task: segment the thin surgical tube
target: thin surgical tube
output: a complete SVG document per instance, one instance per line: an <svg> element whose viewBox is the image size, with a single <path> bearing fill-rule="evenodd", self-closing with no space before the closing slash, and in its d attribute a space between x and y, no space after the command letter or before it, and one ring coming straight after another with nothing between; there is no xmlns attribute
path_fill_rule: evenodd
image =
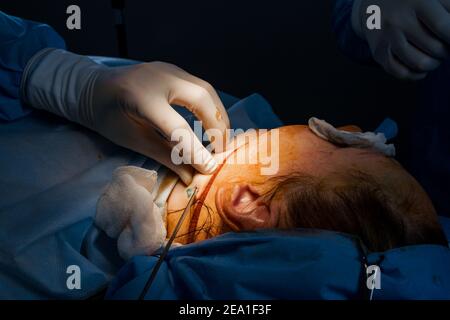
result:
<svg viewBox="0 0 450 320"><path fill-rule="evenodd" d="M190 198L188 203L181 216L171 236L157 262L153 269L151 274L139 296L139 300L143 300L148 291L153 283L157 273L159 270L176 236L179 231L184 220L191 207L198 190L196 186Z"/></svg>

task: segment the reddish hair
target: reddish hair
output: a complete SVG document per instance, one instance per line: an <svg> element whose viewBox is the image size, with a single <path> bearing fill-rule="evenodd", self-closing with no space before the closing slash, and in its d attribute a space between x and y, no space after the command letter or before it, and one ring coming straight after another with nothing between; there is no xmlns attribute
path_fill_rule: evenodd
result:
<svg viewBox="0 0 450 320"><path fill-rule="evenodd" d="M439 223L431 202L427 203L428 197L415 180L410 186L410 191L393 194L389 192L395 185L390 186L377 182L375 178L368 174L354 169L350 169L342 173L334 173L320 178L302 174L298 174L287 177L278 177L274 189L269 192L270 201L280 201L281 208L288 217L291 227L302 228L315 228L347 233L358 236L370 251L382 251L401 246L420 244L433 244L448 245L447 240Z"/></svg>

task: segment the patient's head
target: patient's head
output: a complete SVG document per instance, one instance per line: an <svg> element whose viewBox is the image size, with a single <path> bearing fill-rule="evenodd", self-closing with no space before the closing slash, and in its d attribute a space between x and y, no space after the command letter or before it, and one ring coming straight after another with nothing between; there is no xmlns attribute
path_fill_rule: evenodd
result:
<svg viewBox="0 0 450 320"><path fill-rule="evenodd" d="M206 198L197 205L203 207L196 228L207 231L193 240L211 237L230 230L237 231L271 228L316 228L348 233L359 236L370 250L379 251L399 246L424 243L446 244L446 240L440 227L432 203L422 188L396 161L381 154L367 149L343 148L332 144L318 137L305 126L287 126L279 129L279 170L274 176L261 175L261 163L241 164L228 160L213 178L199 175L193 182L202 185L198 199ZM254 143L243 144L235 151L235 155L244 154L251 157L255 153L261 152L262 144ZM237 139L245 141L244 135Z"/></svg>

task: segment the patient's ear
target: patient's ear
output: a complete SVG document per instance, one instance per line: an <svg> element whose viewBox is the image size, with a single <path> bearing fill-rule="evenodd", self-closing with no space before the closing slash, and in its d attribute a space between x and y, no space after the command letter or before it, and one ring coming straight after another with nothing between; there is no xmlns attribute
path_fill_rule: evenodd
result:
<svg viewBox="0 0 450 320"><path fill-rule="evenodd" d="M217 190L216 197L216 206L221 216L230 227L236 231L243 230L251 230L265 228L273 228L276 221L271 215L270 209L258 190L253 186L243 183L245 184L236 184L225 187L221 187Z"/></svg>

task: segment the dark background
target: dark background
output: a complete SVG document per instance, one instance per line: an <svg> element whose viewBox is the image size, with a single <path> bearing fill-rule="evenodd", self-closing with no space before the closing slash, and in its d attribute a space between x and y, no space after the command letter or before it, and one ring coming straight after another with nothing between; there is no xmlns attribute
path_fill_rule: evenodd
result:
<svg viewBox="0 0 450 320"><path fill-rule="evenodd" d="M127 57L145 61L159 60L170 62L208 81L218 89L239 97L258 92L269 101L278 115L287 123L304 123L311 115L323 118L336 125L357 124L366 130L374 129L387 115L399 123L401 135L396 142L400 157L406 157L409 143L402 137L410 130L409 118L416 105L414 84L397 81L375 67L361 66L344 57L338 49L331 28L331 14L333 1L320 0L298 1L287 0L267 1L236 1L232 0L196 1L153 1L125 0L124 14ZM62 35L71 51L83 54L119 56L119 47L115 24L115 17L110 0L85 1L65 0L41 1L1 0L0 9L12 15L48 23ZM82 29L70 31L66 27L66 9L71 3L81 6L81 19Z"/></svg>

